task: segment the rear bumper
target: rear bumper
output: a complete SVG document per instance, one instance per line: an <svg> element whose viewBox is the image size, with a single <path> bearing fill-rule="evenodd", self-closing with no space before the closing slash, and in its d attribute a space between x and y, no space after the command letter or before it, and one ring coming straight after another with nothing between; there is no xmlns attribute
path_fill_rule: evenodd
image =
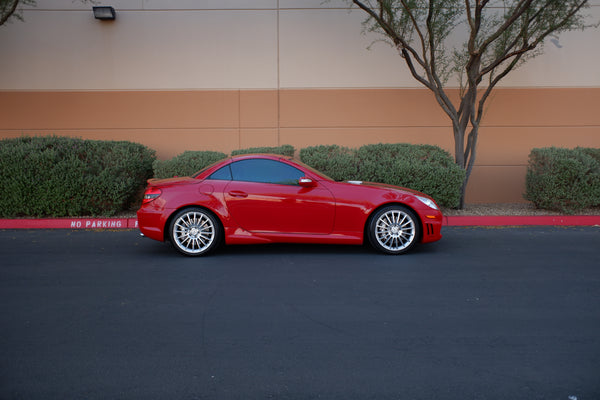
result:
<svg viewBox="0 0 600 400"><path fill-rule="evenodd" d="M138 227L143 236L159 241L163 242L165 237L164 233L165 221L164 213L147 208L142 208L137 211L138 223Z"/></svg>

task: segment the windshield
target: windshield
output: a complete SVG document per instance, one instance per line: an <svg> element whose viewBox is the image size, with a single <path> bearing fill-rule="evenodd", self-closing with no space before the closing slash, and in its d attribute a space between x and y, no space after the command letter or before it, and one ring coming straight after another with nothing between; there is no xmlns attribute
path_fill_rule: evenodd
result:
<svg viewBox="0 0 600 400"><path fill-rule="evenodd" d="M292 161L301 166L317 175L327 180L333 181L333 179L320 171L319 171L308 165L296 159L292 159L294 160Z"/></svg>

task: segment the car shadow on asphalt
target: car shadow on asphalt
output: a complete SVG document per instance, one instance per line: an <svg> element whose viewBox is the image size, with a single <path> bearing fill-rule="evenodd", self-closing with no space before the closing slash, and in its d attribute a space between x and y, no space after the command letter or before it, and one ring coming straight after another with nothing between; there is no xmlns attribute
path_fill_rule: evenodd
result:
<svg viewBox="0 0 600 400"><path fill-rule="evenodd" d="M271 244L235 245L222 245L214 251L199 258L217 257L226 255L236 257L247 257L255 255L305 255L309 254L314 255L345 255L368 256L395 257L378 252L369 245L338 245L316 244L300 244L275 243ZM148 242L143 245L143 252L153 256L195 258L180 255L169 242ZM412 255L432 253L436 251L436 244L431 244L417 245L405 255Z"/></svg>

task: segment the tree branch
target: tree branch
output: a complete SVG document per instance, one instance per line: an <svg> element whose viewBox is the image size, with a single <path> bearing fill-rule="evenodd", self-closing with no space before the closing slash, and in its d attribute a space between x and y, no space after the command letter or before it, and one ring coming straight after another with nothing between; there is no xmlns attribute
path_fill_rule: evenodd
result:
<svg viewBox="0 0 600 400"><path fill-rule="evenodd" d="M517 36L504 53L489 65L481 70L480 75L482 77L486 74L492 71L504 62L514 57L520 57L525 53L534 49L547 37L552 33L566 25L583 7L588 1L584 0L576 6L558 23L549 27L547 30L538 35L537 39L529 44L527 44L526 38L522 38ZM542 9L541 9L529 19L523 29L524 29L540 15ZM524 39L523 46L517 50L511 52L507 52L516 45L519 40Z"/></svg>
<svg viewBox="0 0 600 400"><path fill-rule="evenodd" d="M466 10L467 20L472 32L475 28L474 27L474 21L472 15L471 9L470 0L465 0L465 4Z"/></svg>
<svg viewBox="0 0 600 400"><path fill-rule="evenodd" d="M19 1L20 0L12 0L14 1L6 13L2 9L2 15L0 15L0 26L2 25L13 15L17 8Z"/></svg>
<svg viewBox="0 0 600 400"><path fill-rule="evenodd" d="M480 99L477 111L477 120L479 124L483 116L483 111L485 102L489 96L493 88L517 65L524 53L521 53L515 57L507 67L497 76L495 78L490 74L489 84Z"/></svg>
<svg viewBox="0 0 600 400"><path fill-rule="evenodd" d="M430 64L427 62L427 58L426 43L424 36L414 15L407 4L406 4L405 0L401 0L401 3L405 11L409 17L416 32L419 37L421 44L422 51L424 63L421 65L427 70L426 66Z"/></svg>
<svg viewBox="0 0 600 400"><path fill-rule="evenodd" d="M480 51L483 53L491 43L501 36L529 7L533 0L522 0L515 8L515 10L511 16L496 30L496 32L489 36L487 40L484 41L480 47Z"/></svg>
<svg viewBox="0 0 600 400"><path fill-rule="evenodd" d="M415 60L421 67L425 69L426 64L421 58L416 50L409 45L409 43L394 30L385 19L380 19L378 14L369 7L359 0L352 0L354 4L355 4L364 11L372 18L375 20L378 25L382 28L385 33L393 42L396 48L399 48L401 53L404 54L401 49L407 49L412 55Z"/></svg>

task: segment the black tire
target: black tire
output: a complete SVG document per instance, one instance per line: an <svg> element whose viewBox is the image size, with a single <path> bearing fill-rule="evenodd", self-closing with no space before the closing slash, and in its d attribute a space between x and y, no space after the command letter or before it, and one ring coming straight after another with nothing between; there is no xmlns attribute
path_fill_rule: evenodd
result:
<svg viewBox="0 0 600 400"><path fill-rule="evenodd" d="M189 208L179 211L171 220L168 231L169 239L174 248L181 253L187 256L202 256L214 250L220 243L222 239L222 228L218 219L210 212L201 208Z"/></svg>
<svg viewBox="0 0 600 400"><path fill-rule="evenodd" d="M412 249L419 240L421 233L421 228L419 219L413 211L406 207L399 205L390 205L379 210L370 218L367 229L369 242L378 251L388 254L396 255L405 253Z"/></svg>

